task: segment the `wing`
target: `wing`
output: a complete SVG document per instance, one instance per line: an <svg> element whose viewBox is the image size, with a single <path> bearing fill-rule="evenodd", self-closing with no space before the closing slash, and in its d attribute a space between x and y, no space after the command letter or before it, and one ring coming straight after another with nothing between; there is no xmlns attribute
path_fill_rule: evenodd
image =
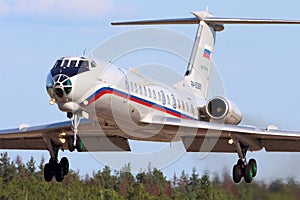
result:
<svg viewBox="0 0 300 200"><path fill-rule="evenodd" d="M8 149L47 150L47 140L51 140L55 144L62 145L63 149L68 149L67 142L63 144L59 139L64 132L66 140L67 138L73 135L70 121L65 121L67 122L62 122L44 125L12 129L4 130L0 130L0 149ZM82 120L79 127L79 135L84 144L84 151L130 151L128 140L122 137L117 136L113 134L120 130L114 127L109 127L109 126L104 129L97 123L93 121L87 120Z"/></svg>
<svg viewBox="0 0 300 200"><path fill-rule="evenodd" d="M235 146L231 142L236 139L246 146L248 146L249 151L257 151L264 148L267 151L290 152L300 152L300 132L286 131L283 130L267 129L245 126L239 126L206 122L199 121L178 119L162 117L155 117L150 121L143 120L143 123L151 124L161 128L161 131L173 137L173 140L178 139L182 141L187 151L192 152L236 152Z"/></svg>

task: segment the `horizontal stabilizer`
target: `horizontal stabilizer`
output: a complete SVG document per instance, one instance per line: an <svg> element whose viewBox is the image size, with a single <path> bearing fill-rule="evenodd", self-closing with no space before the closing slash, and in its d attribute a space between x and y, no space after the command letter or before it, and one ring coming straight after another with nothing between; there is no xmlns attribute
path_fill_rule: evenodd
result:
<svg viewBox="0 0 300 200"><path fill-rule="evenodd" d="M195 17L191 18L184 18L172 19L168 19L150 20L137 21L119 22L112 22L111 25L152 25L169 24L197 24L199 23L199 19Z"/></svg>
<svg viewBox="0 0 300 200"><path fill-rule="evenodd" d="M204 19L205 22L211 24L300 24L300 20L295 20L277 19L260 19L242 18L226 18L214 17L211 17Z"/></svg>
<svg viewBox="0 0 300 200"><path fill-rule="evenodd" d="M199 24L201 20L202 21L206 22L208 24L213 25L234 24L300 24L300 20L275 19L268 19L246 18L232 18L216 17L206 12L192 12L192 14L196 16L192 18L186 18L166 19L148 20L138 21L116 22L112 22L111 25L153 25L174 24Z"/></svg>

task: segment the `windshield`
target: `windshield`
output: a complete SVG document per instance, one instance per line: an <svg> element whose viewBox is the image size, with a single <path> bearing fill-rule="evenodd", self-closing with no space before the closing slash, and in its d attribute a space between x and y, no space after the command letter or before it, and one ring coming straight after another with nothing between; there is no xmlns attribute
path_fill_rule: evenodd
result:
<svg viewBox="0 0 300 200"><path fill-rule="evenodd" d="M56 68L61 66L63 60L57 60L53 68Z"/></svg>
<svg viewBox="0 0 300 200"><path fill-rule="evenodd" d="M78 66L78 67L82 67L89 68L89 61L85 60L80 60Z"/></svg>
<svg viewBox="0 0 300 200"><path fill-rule="evenodd" d="M69 59L64 58L57 60L53 67L53 69L58 68L87 68L85 69L95 68L96 66L96 65L95 61L91 60L91 61L85 58L71 58Z"/></svg>

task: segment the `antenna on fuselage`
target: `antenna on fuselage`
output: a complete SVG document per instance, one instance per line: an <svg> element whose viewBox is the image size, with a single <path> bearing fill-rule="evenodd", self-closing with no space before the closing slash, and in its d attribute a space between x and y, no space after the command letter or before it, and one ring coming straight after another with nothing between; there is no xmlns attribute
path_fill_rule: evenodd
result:
<svg viewBox="0 0 300 200"><path fill-rule="evenodd" d="M83 55L85 56L87 49L86 47L83 51Z"/></svg>

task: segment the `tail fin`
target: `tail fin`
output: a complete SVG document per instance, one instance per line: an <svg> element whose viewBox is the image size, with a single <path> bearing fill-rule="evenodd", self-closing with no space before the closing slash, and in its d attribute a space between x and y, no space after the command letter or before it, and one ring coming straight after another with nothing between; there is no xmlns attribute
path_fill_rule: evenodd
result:
<svg viewBox="0 0 300 200"><path fill-rule="evenodd" d="M184 78L180 82L175 83L174 87L181 89L187 92L191 92L198 97L203 97L201 98L207 99L209 92L210 70L211 72L212 59L215 42L215 38L216 34L215 28L210 26L206 23L204 21L200 21L195 39L193 48L188 65Z"/></svg>
<svg viewBox="0 0 300 200"><path fill-rule="evenodd" d="M207 10L202 12L193 12L194 18L167 19L157 20L136 21L126 22L113 22L112 25L141 25L176 24L199 24L198 29L193 48L185 76L182 80L174 84L173 86L186 92L192 93L198 97L202 98L207 99L209 90L210 69L211 67L213 51L214 48L216 31L222 31L224 27L220 24L213 23L209 24L205 22L205 19L213 17Z"/></svg>

